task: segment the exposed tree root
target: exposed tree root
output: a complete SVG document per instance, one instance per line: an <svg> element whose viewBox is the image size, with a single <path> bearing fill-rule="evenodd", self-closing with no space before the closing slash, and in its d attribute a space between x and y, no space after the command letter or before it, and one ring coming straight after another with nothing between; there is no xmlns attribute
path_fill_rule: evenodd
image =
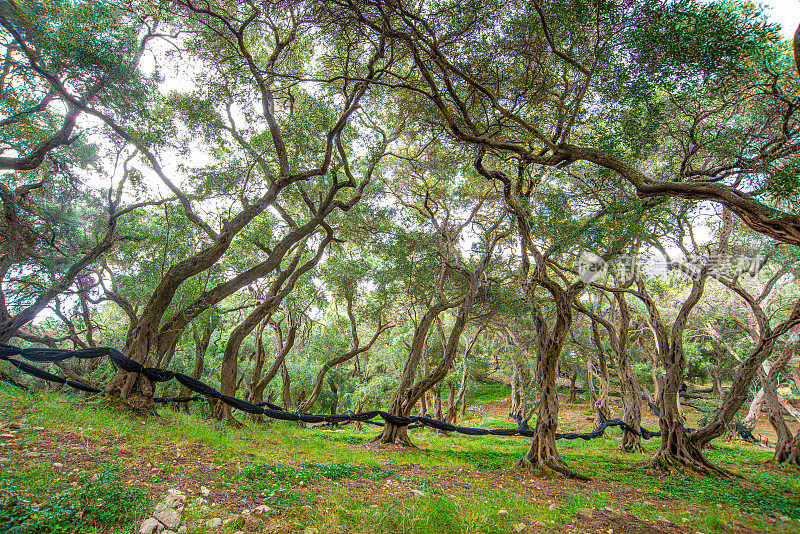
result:
<svg viewBox="0 0 800 534"><path fill-rule="evenodd" d="M228 426L239 429L246 428L248 427L242 422L237 419L231 415L229 415L229 416L225 418L225 422Z"/></svg>
<svg viewBox="0 0 800 534"><path fill-rule="evenodd" d="M651 459L650 463L653 468L666 473L678 473L685 474L689 472L711 477L718 477L734 479L743 477L728 470L713 464L704 457L698 448L696 451L683 451L680 455L671 453L666 451L660 451Z"/></svg>
<svg viewBox="0 0 800 534"><path fill-rule="evenodd" d="M800 429L796 436L781 447L776 446L776 451L772 461L783 464L792 464L800 466Z"/></svg>
<svg viewBox="0 0 800 534"><path fill-rule="evenodd" d="M387 422L382 433L371 439L369 443L393 444L416 449L420 449L413 442L408 435L407 431L407 427L398 427Z"/></svg>
<svg viewBox="0 0 800 534"><path fill-rule="evenodd" d="M590 481L591 478L576 472L567 467L564 462L555 460L547 461L542 464L535 463L526 457L523 457L515 463L514 467L532 472L540 476L550 477L559 474L569 478L584 481Z"/></svg>
<svg viewBox="0 0 800 534"><path fill-rule="evenodd" d="M627 441L623 440L623 442L620 447L620 451L627 453L636 453L643 454L644 450L639 440L633 440Z"/></svg>

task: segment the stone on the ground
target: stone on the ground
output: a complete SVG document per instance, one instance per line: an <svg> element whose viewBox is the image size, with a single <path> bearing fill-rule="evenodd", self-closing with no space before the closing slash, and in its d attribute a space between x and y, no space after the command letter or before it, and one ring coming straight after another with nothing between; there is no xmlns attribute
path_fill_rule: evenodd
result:
<svg viewBox="0 0 800 534"><path fill-rule="evenodd" d="M185 500L185 496L179 496L168 494L163 501L165 505L171 508L178 509L183 509L183 501ZM183 497L182 499L179 497Z"/></svg>
<svg viewBox="0 0 800 534"><path fill-rule="evenodd" d="M152 534L157 527L159 526L159 522L155 518L151 517L144 520L141 524L139 530L139 534Z"/></svg>
<svg viewBox="0 0 800 534"><path fill-rule="evenodd" d="M170 507L164 502L160 502L156 504L155 508L155 512L161 512Z"/></svg>
<svg viewBox="0 0 800 534"><path fill-rule="evenodd" d="M260 531L263 524L263 522L260 518L254 517L248 517L245 523L245 527L248 532L256 532Z"/></svg>
<svg viewBox="0 0 800 534"><path fill-rule="evenodd" d="M53 467L56 468L62 468L65 466L62 463L56 462L54 464L53 462Z"/></svg>
<svg viewBox="0 0 800 534"><path fill-rule="evenodd" d="M425 493L419 490L413 489L408 490L417 497L422 497L426 494Z"/></svg>
<svg viewBox="0 0 800 534"><path fill-rule="evenodd" d="M509 513L507 510L503 509L502 509L497 512L498 515L505 516L509 515Z"/></svg>
<svg viewBox="0 0 800 534"><path fill-rule="evenodd" d="M160 521L167 528L171 530L177 529L181 521L181 514L175 510L167 507L166 507L160 511L156 511L153 515L153 517Z"/></svg>
<svg viewBox="0 0 800 534"><path fill-rule="evenodd" d="M581 508L576 511L576 519L584 521L591 520L594 514L594 510L587 508Z"/></svg>
<svg viewBox="0 0 800 534"><path fill-rule="evenodd" d="M221 526L222 526L222 520L219 518L214 518L208 521L207 520L206 526L209 528L217 528Z"/></svg>
<svg viewBox="0 0 800 534"><path fill-rule="evenodd" d="M37 431L44 431L45 429L46 428L39 426L35 426L37 427L33 427L32 430Z"/></svg>
<svg viewBox="0 0 800 534"><path fill-rule="evenodd" d="M42 456L42 453L40 452L34 452L30 451L25 453L25 456L31 458L37 458Z"/></svg>
<svg viewBox="0 0 800 534"><path fill-rule="evenodd" d="M204 486L201 486L199 493L204 497L208 497L210 493L210 490Z"/></svg>
<svg viewBox="0 0 800 534"><path fill-rule="evenodd" d="M271 508L267 506L262 504L263 505L260 505L255 508L255 512L263 514L267 514L271 512Z"/></svg>
<svg viewBox="0 0 800 534"><path fill-rule="evenodd" d="M523 523L517 523L513 525L513 527L514 531L518 534L520 534L526 531L527 529L527 525Z"/></svg>

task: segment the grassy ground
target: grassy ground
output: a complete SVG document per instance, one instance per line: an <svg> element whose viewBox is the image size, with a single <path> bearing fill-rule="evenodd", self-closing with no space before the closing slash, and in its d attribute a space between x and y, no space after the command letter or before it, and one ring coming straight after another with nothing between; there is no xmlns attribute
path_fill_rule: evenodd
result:
<svg viewBox="0 0 800 534"><path fill-rule="evenodd" d="M135 522L146 516L171 487L196 497L203 486L210 491L208 505L187 508L188 534L206 532L205 521L213 517L232 520L214 532L404 532L408 533L515 532L800 532L800 470L765 464L771 451L743 444L719 443L708 457L743 475L739 481L661 475L648 469L646 461L658 443L647 443L644 456L618 453L619 432L609 432L603 440L559 442L565 460L576 470L594 478L587 483L540 477L509 467L526 451L528 440L521 438L442 436L423 429L411 432L419 450L369 445L376 428L315 429L279 422L236 429L196 416L161 409L159 418L140 420L102 400L91 402L61 395L31 395L0 384L0 424L23 422L14 438L0 438L0 531L29 532L135 532ZM467 424L511 426L502 418L502 401L490 387L473 405ZM586 417L582 406L566 407L563 414L574 428ZM599 510L592 520L575 520L579 507ZM271 508L267 514L247 513L263 503Z"/></svg>

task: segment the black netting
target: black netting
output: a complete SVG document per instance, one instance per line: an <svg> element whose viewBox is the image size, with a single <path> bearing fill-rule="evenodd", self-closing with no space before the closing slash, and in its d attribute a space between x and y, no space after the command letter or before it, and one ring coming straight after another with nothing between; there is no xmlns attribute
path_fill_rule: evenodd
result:
<svg viewBox="0 0 800 534"><path fill-rule="evenodd" d="M78 390L99 394L102 390L64 378L11 357L16 356L35 362L53 362L62 361L72 357L85 358L109 357L114 364L124 371L141 373L154 382L164 382L174 379L198 394L190 397L164 397L154 398L154 402L162 403L195 401L207 397L221 400L233 408L252 414L261 414L274 419L312 423L346 424L352 422L362 422L383 427L387 423L409 429L427 427L442 431L478 436L485 435L508 436L518 435L528 437L534 434L525 421L518 418L519 427L515 429L489 429L457 426L443 421L425 416L401 417L377 410L353 414L312 414L289 412L282 407L271 403L254 404L238 398L224 395L210 385L184 374L162 369L146 367L112 348L92 348L73 351L54 349L24 349L0 343L0 360L6 360L21 371L45 380L70 386ZM652 432L643 428L638 432L619 419L610 420L599 411L598 418L600 424L596 430L584 433L572 432L556 434L556 439L581 439L588 440L602 437L607 427L617 427L647 439L660 436L660 432ZM374 421L377 417L384 421Z"/></svg>

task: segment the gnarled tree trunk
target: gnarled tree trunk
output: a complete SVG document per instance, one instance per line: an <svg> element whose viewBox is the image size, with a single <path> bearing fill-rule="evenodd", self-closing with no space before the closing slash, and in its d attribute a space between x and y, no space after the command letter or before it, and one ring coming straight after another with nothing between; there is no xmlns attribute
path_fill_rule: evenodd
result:
<svg viewBox="0 0 800 534"><path fill-rule="evenodd" d="M556 384L558 360L573 320L572 307L576 298L585 287L585 283L581 280L573 284L566 290L549 278L545 272L537 250L537 264L533 277L534 283L542 286L549 292L555 303L556 321L551 331L548 327L540 306L533 300L532 295L528 294L528 303L531 307L538 340L537 346L536 377L540 390L537 418L531 446L525 456L516 463L516 467L549 473L554 471L572 478L588 480L588 478L569 469L559 454L555 440L558 423L558 414L559 402Z"/></svg>
<svg viewBox="0 0 800 534"><path fill-rule="evenodd" d="M596 403L594 404L595 412L602 413L604 418L610 418L610 413L608 403L610 380L606 356L605 352L605 348L602 342L597 322L593 317L591 321L592 336L597 352L600 372L599 375L599 389ZM601 418L597 417L595 420L595 428L600 425Z"/></svg>
<svg viewBox="0 0 800 534"><path fill-rule="evenodd" d="M275 332L276 338L276 353L273 363L265 376L261 377L265 356L260 330L257 334L257 362L252 375L250 401L255 404L262 404L264 391L280 370L285 369L285 358L294 346L299 325L299 321L292 320L291 314L287 312L287 319L289 323L289 330L285 341L280 325L272 321L268 322ZM262 414L252 414L252 420L262 422L264 418ZM264 322L258 328L263 331Z"/></svg>

